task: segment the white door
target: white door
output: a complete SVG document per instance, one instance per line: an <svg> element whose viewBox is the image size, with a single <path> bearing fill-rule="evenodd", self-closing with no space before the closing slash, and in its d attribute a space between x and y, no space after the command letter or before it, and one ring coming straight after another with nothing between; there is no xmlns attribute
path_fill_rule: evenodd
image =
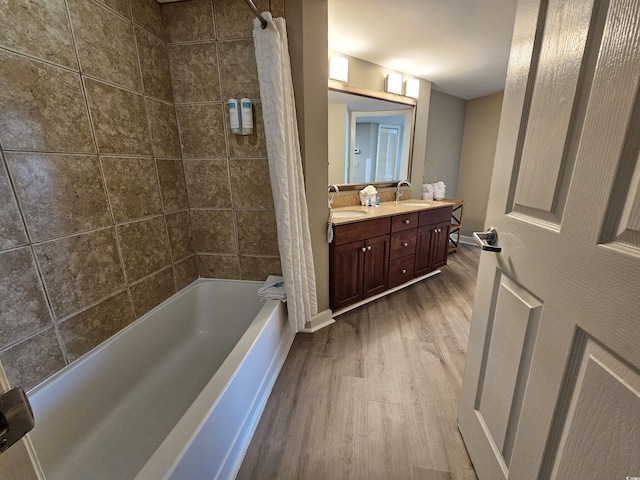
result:
<svg viewBox="0 0 640 480"><path fill-rule="evenodd" d="M375 181L389 181L395 179L396 166L399 155L399 150L400 126L380 124L378 128L378 136L376 162L376 174Z"/></svg>
<svg viewBox="0 0 640 480"><path fill-rule="evenodd" d="M0 480L44 480L45 478L37 459L35 452L28 435L0 455ZM0 395L10 389L9 383L0 362Z"/></svg>
<svg viewBox="0 0 640 480"><path fill-rule="evenodd" d="M617 480L640 475L640 0L522 0L518 7L486 223L497 228L500 253L482 252L459 414L459 426L480 480L571 479Z"/></svg>

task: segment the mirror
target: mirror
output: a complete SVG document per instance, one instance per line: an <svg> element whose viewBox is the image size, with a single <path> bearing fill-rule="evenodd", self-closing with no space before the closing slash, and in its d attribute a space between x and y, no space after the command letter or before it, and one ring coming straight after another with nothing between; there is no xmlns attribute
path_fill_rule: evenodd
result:
<svg viewBox="0 0 640 480"><path fill-rule="evenodd" d="M389 99L397 96L383 93L346 91L343 86L340 90L329 88L328 93L329 184L337 184L342 189L359 189L368 184L383 186L394 184L401 180L409 179L411 167L415 106L415 102L411 99L402 97Z"/></svg>

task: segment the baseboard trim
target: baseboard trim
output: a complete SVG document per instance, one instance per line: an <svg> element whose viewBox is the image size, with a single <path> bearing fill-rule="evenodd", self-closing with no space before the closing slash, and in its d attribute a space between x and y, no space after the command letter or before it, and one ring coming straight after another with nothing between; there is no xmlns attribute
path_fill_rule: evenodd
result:
<svg viewBox="0 0 640 480"><path fill-rule="evenodd" d="M438 269L425 275L413 279L398 286L381 293L365 299L361 301L346 307L333 313L333 317L336 317L354 309L358 307L366 304L374 300L378 299L421 281L425 279L441 273L441 270Z"/></svg>
<svg viewBox="0 0 640 480"><path fill-rule="evenodd" d="M335 323L335 319L333 317L333 313L329 308L317 314L312 316L311 320L305 324L305 328L299 330L302 333L313 333L331 324Z"/></svg>

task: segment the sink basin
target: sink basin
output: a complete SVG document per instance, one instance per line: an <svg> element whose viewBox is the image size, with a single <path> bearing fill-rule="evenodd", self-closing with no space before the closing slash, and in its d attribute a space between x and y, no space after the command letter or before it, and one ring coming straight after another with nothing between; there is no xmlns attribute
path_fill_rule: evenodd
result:
<svg viewBox="0 0 640 480"><path fill-rule="evenodd" d="M333 217L336 218L340 218L361 217L367 215L367 212L362 211L358 210L346 210L342 211L333 211Z"/></svg>

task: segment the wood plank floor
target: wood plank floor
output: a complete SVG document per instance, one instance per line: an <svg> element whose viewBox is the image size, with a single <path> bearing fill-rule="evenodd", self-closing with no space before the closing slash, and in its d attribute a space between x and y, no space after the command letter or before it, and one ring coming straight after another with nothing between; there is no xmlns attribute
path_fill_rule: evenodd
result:
<svg viewBox="0 0 640 480"><path fill-rule="evenodd" d="M477 479L456 425L457 411L475 287L479 249L462 244L459 251L451 255L441 274L370 303L338 317L336 323L314 334L298 334L274 388L237 478L250 480L277 479L455 480Z"/></svg>

